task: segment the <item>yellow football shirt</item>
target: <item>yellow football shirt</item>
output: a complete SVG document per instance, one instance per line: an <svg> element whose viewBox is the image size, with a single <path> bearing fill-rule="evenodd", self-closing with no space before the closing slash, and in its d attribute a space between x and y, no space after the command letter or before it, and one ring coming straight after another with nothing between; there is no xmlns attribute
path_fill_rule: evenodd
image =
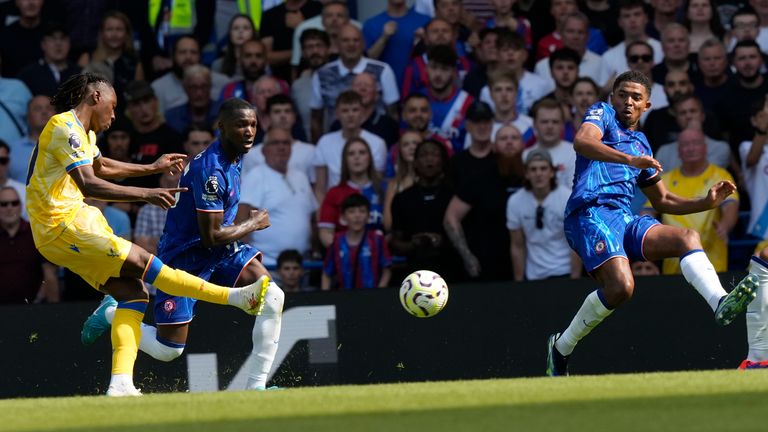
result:
<svg viewBox="0 0 768 432"><path fill-rule="evenodd" d="M52 116L46 125L31 156L27 184L27 208L33 231L33 237L38 248L54 240L75 217L78 211L84 204L84 196L68 172L77 167L92 164L100 155L96 142L96 137L93 131L86 131L72 110Z"/></svg>
<svg viewBox="0 0 768 432"><path fill-rule="evenodd" d="M684 228L689 228L697 231L700 235L703 248L717 272L727 271L728 259L727 243L718 236L714 223L721 221L722 213L720 207L708 211L685 215L673 215L663 214L662 219L663 224ZM725 180L733 182L732 176L725 170L711 163L708 168L700 175L691 177L684 176L679 167L663 174L662 178L667 189L674 194L686 198L697 198L705 196L711 187L717 183ZM680 274L679 258L664 259L662 271L663 274ZM726 201L739 201L738 192L734 192ZM646 207L651 207L650 202L646 202Z"/></svg>

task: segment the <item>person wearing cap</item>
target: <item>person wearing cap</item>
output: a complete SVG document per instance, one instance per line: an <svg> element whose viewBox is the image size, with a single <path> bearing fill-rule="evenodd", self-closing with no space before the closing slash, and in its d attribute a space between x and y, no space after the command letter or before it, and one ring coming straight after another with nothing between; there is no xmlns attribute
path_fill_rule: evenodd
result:
<svg viewBox="0 0 768 432"><path fill-rule="evenodd" d="M525 161L525 173L524 188L517 191L508 199L506 208L507 226L510 232L512 265L516 281L545 279L555 277L564 277L579 278L581 274L581 262L577 255L569 248L563 231L564 211L571 190L559 184L551 154L546 149L538 148L528 152Z"/></svg>
<svg viewBox="0 0 768 432"><path fill-rule="evenodd" d="M70 41L69 34L61 24L49 24L45 30L40 45L42 52L42 57L36 62L26 66L19 71L18 78L25 83L33 95L44 95L50 97L54 95L59 85L70 77L80 72L81 68L76 64L68 59L70 48Z"/></svg>
<svg viewBox="0 0 768 432"><path fill-rule="evenodd" d="M160 113L157 98L153 89L146 81L133 81L127 85L124 96L126 101L126 116L130 119L133 130L131 134L131 152L134 163L142 164L149 163L155 160L164 153L183 153L182 139L181 135L168 125ZM135 179L141 181L141 186L148 187L156 187L160 175L152 175Z"/></svg>
<svg viewBox="0 0 768 432"><path fill-rule="evenodd" d="M598 102L590 107L576 135L573 148L578 154L572 192L565 209L564 231L569 244L579 255L587 272L600 284L600 288L589 294L565 331L551 334L548 340L546 374L550 376L568 375L568 363L576 345L616 309L632 297L635 286L629 260L659 260L664 258L679 257L683 276L703 298L714 313L715 322L722 326L729 324L746 311L749 303L756 295L760 273L768 274L768 270L754 268L761 265L753 260L751 270L758 274L747 275L729 294L724 290L712 264L704 251L699 233L694 230L662 224L648 215L638 216L631 212L630 205L638 186L649 199L655 210L668 214L692 214L719 207L737 188L731 181L719 181L706 190L705 195L694 199L684 198L667 189L661 177L662 166L653 156L650 144L643 133L638 131L641 115L651 107L650 99L652 83L647 75L638 71L627 71L618 76L612 85L611 104Z"/></svg>
<svg viewBox="0 0 768 432"><path fill-rule="evenodd" d="M448 237L462 259L467 274L471 279L490 280L508 280L511 275L509 264L509 233L506 227L505 215L506 187L499 173L497 160L491 139L492 123L494 115L490 107L485 102L475 102L467 111L467 131L471 137L470 147L458 153L452 158L449 178L455 190L445 214L443 223Z"/></svg>

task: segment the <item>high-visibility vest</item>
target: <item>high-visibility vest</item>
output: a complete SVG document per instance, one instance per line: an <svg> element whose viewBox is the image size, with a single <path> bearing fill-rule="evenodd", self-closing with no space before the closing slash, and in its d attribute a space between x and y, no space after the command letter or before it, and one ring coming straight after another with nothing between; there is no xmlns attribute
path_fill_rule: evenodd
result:
<svg viewBox="0 0 768 432"><path fill-rule="evenodd" d="M262 0L237 0L238 11L242 14L250 17L257 31L259 31L261 22L262 12Z"/></svg>
<svg viewBox="0 0 768 432"><path fill-rule="evenodd" d="M176 34L188 34L193 32L196 23L195 0L170 0L170 8L169 27L167 31L169 35ZM155 30L158 18L160 14L163 0L149 0L149 12L148 17L150 26Z"/></svg>

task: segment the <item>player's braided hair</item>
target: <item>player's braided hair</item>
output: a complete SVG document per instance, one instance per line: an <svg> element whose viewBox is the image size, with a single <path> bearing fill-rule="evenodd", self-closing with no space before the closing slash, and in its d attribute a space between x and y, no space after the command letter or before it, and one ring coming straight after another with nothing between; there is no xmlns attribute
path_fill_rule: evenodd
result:
<svg viewBox="0 0 768 432"><path fill-rule="evenodd" d="M51 105L53 105L58 113L70 110L79 105L86 96L89 85L94 84L101 83L111 87L111 83L106 77L94 73L84 72L70 77L58 88L57 92L51 100Z"/></svg>

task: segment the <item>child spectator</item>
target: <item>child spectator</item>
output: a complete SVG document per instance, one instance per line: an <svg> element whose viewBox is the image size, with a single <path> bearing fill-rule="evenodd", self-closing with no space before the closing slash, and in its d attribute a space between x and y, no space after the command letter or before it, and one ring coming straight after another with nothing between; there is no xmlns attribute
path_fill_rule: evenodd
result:
<svg viewBox="0 0 768 432"><path fill-rule="evenodd" d="M336 234L332 243L327 251L321 281L321 290L330 290L334 279L339 289L353 289L383 287L388 285L391 275L391 260L386 241L381 233L367 228L370 211L370 203L363 195L354 194L347 197L341 204L342 218L347 226L346 232Z"/></svg>
<svg viewBox="0 0 768 432"><path fill-rule="evenodd" d="M276 281L285 293L293 293L305 290L304 283L304 278L303 259L301 254L295 249L289 249L281 252L277 258Z"/></svg>

